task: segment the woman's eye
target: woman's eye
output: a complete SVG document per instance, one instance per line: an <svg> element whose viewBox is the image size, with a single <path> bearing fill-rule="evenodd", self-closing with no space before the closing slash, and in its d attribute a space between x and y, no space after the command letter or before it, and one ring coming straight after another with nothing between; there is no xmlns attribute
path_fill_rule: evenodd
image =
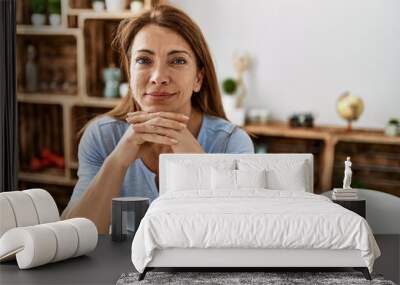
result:
<svg viewBox="0 0 400 285"><path fill-rule="evenodd" d="M172 62L173 64L182 65L187 63L186 59L182 58L176 58L172 60Z"/></svg>
<svg viewBox="0 0 400 285"><path fill-rule="evenodd" d="M151 63L151 60L148 58L144 57L140 57L136 59L136 63L143 64L147 64Z"/></svg>

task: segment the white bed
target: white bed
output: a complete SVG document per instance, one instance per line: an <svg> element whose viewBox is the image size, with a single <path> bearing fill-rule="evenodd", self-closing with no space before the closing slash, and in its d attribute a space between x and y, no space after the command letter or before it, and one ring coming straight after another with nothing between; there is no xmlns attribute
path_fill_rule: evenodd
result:
<svg viewBox="0 0 400 285"><path fill-rule="evenodd" d="M147 271L157 267L253 267L353 267L361 270L366 278L370 279L374 260L381 254L366 220L356 214L339 206L323 196L313 194L313 158L311 154L165 154L160 156L160 196L150 206L137 231L132 244L132 261L137 270L142 273L139 279L143 279Z"/></svg>

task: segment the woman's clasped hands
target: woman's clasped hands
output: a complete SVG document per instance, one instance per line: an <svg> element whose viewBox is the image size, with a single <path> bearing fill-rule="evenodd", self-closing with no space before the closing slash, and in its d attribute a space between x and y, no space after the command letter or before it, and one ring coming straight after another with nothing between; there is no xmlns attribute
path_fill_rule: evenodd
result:
<svg viewBox="0 0 400 285"><path fill-rule="evenodd" d="M155 112L137 111L128 113L126 119L133 131L131 134L131 139L133 139L137 145L141 145L147 142L149 143L166 145L170 146L173 153L202 153L204 152L197 140L189 130L188 127L189 117L181 113L167 112Z"/></svg>

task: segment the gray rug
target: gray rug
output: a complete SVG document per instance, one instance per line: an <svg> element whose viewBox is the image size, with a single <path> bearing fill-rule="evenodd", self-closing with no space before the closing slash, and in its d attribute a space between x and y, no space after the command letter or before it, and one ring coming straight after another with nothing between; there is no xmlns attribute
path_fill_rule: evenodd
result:
<svg viewBox="0 0 400 285"><path fill-rule="evenodd" d="M149 271L144 280L138 281L139 273L134 273L122 274L116 285L151 284L155 284L159 285L168 284L176 285L197 284L211 284L215 285L220 284L226 285L241 284L269 284L273 285L312 284L342 285L349 284L363 284L396 285L392 281L384 280L382 275L378 275L372 274L373 281L366 280L361 272L155 272Z"/></svg>

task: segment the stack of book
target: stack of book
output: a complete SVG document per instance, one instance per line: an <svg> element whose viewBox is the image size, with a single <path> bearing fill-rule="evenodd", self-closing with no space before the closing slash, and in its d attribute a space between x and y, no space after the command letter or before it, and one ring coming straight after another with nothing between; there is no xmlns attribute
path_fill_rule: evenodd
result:
<svg viewBox="0 0 400 285"><path fill-rule="evenodd" d="M337 200L357 200L358 198L358 193L357 189L350 189L334 188L332 195L332 199Z"/></svg>

